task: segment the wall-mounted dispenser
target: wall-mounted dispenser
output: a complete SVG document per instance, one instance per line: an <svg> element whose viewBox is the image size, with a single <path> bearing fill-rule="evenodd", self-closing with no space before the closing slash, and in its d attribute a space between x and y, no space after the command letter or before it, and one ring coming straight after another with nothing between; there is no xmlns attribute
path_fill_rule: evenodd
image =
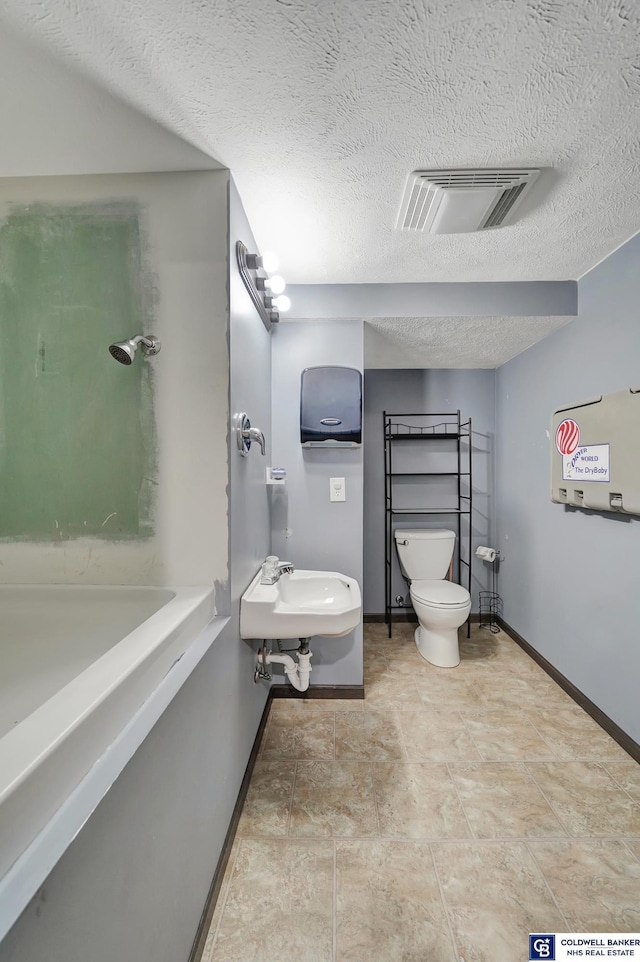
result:
<svg viewBox="0 0 640 962"><path fill-rule="evenodd" d="M362 440L362 374L358 369L336 366L318 366L305 369L301 377L301 399L300 410L301 444L306 447L359 447Z"/></svg>
<svg viewBox="0 0 640 962"><path fill-rule="evenodd" d="M551 501L595 510L640 515L640 451L637 440L640 434L640 388L632 388L611 394L597 397L554 411L551 424Z"/></svg>

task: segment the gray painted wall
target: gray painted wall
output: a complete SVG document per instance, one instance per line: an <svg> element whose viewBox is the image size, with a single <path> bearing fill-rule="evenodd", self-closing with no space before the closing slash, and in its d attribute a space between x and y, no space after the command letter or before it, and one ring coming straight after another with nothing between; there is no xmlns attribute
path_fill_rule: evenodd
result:
<svg viewBox="0 0 640 962"><path fill-rule="evenodd" d="M265 465L270 464L269 455L272 449L271 432L271 358L272 336L263 325L245 288L237 268L235 244L240 239L250 252L258 250L235 187L231 180L230 233L230 287L231 309L230 344L230 418L239 412L247 412L253 426L263 429L267 445L267 456L262 458L258 444L252 444L248 457L242 458L237 450L235 436L230 438L230 559L232 612L235 620L239 618L239 599L271 549L270 505L265 478ZM243 649L248 648L247 643L241 642Z"/></svg>
<svg viewBox="0 0 640 962"><path fill-rule="evenodd" d="M238 597L269 548L268 506L263 485L257 483L259 454L254 462L231 458L231 620L149 735L0 946L0 962L108 962L137 959L141 962L187 959L218 859L265 703L267 691L253 684L254 655L250 646L238 638ZM253 243L236 189L230 184L230 289L231 401L262 413L266 425L270 418L270 340L241 286L235 282L235 239ZM218 586L217 597L225 608L225 586ZM211 176L222 178L221 190L226 191L227 172Z"/></svg>
<svg viewBox="0 0 640 962"><path fill-rule="evenodd" d="M544 282L505 282L366 284L327 284L291 285L288 290L292 303L291 316L299 319L342 318L416 317L460 315L465 316L503 315L510 316L536 316L571 315L577 314L577 285L575 281L548 281Z"/></svg>
<svg viewBox="0 0 640 962"><path fill-rule="evenodd" d="M272 391L273 461L266 462L287 468L287 485L270 487L272 501L273 551L282 559L291 561L298 568L336 570L357 579L362 589L363 573L362 545L363 533L363 449L302 449L300 442L299 415L301 373L305 367L320 365L348 366L363 370L363 325L361 321L287 322L277 325L272 334ZM314 639L311 684L362 685L362 626L358 627L342 639ZM329 477L344 477L346 481L346 502L329 503ZM274 679L281 683L285 676L275 674Z"/></svg>
<svg viewBox="0 0 640 962"><path fill-rule="evenodd" d="M471 416L473 424L473 488L472 545L490 544L493 538L494 496L495 372L490 370L366 370L365 375L365 412L366 444L364 450L364 611L370 615L385 611L384 547L385 541L383 411L391 413L448 412L460 409L463 420ZM450 470L454 446L449 442L413 443L394 448L397 470ZM453 479L421 479L418 485L405 481L396 485L395 495L406 498L405 504L418 505L424 497L426 505L450 504ZM472 584L473 610L478 610L478 590L491 587L491 572L488 566L473 557L472 562ZM421 517L395 518L394 527L430 527L453 526L454 518L449 517L430 522ZM408 597L408 585L402 576L394 549L393 554L393 597L398 594ZM466 523L463 518L463 536Z"/></svg>
<svg viewBox="0 0 640 962"><path fill-rule="evenodd" d="M499 543L504 555L500 576L500 591L504 598L506 620L601 709L635 739L640 741L637 683L640 672L637 601L640 548L640 519L571 509L549 501L550 441L547 435L552 411L566 404L640 384L640 327L637 318L640 295L640 236L635 237L579 282L579 318L500 368L497 375L497 510Z"/></svg>

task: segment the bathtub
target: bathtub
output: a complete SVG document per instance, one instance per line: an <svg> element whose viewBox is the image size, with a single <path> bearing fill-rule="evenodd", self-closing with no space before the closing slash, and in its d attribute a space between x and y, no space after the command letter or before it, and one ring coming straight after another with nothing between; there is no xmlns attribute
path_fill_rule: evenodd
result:
<svg viewBox="0 0 640 962"><path fill-rule="evenodd" d="M9 910L0 931L9 928L11 909L16 917L93 809L154 722L134 725L163 690L163 704L154 708L157 717L209 645L199 640L215 615L212 586L174 588L98 586L1 585L0 590L0 903ZM129 732L126 752L114 750L124 732ZM73 818L66 815L63 829L60 813L72 810ZM116 755L123 764L114 766Z"/></svg>

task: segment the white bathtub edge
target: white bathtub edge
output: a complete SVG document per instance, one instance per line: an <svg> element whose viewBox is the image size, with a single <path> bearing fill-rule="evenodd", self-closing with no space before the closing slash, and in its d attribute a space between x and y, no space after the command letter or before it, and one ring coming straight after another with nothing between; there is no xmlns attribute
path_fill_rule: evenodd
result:
<svg viewBox="0 0 640 962"><path fill-rule="evenodd" d="M215 617L202 631L171 668L120 733L71 793L49 821L0 881L0 941L2 940L126 765L202 658L229 621L229 617Z"/></svg>

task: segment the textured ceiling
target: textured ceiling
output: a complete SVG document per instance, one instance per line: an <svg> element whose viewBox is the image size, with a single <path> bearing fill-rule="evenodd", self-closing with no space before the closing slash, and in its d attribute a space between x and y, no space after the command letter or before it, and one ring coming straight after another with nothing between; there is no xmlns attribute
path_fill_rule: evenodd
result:
<svg viewBox="0 0 640 962"><path fill-rule="evenodd" d="M287 279L301 283L576 279L640 228L640 5L634 0L134 0L3 0L2 16L35 40L53 49L111 90L232 169L260 247L278 249ZM433 237L396 232L394 225L407 172L420 167L539 165L547 169L519 223L491 232Z"/></svg>
<svg viewBox="0 0 640 962"><path fill-rule="evenodd" d="M165 132L171 131L232 170L261 250L277 249L288 282L307 284L570 280L581 276L640 229L640 1L629 0L108 0L2 0L0 19L36 49L33 57L7 38L0 71L0 120L6 148L0 158L0 175L144 169L175 168L180 152ZM567 317L492 317L394 317L370 319L365 326L366 364L372 367L495 367L565 323ZM394 227L407 174L417 168L523 165L544 168L541 177L510 227L475 234L427 236L398 232ZM101 97L100 87L160 124L164 132ZM67 65L68 77L56 71L52 53Z"/></svg>
<svg viewBox="0 0 640 962"><path fill-rule="evenodd" d="M572 319L566 316L494 317L458 317L388 318L365 320L365 368L494 368L506 362Z"/></svg>

